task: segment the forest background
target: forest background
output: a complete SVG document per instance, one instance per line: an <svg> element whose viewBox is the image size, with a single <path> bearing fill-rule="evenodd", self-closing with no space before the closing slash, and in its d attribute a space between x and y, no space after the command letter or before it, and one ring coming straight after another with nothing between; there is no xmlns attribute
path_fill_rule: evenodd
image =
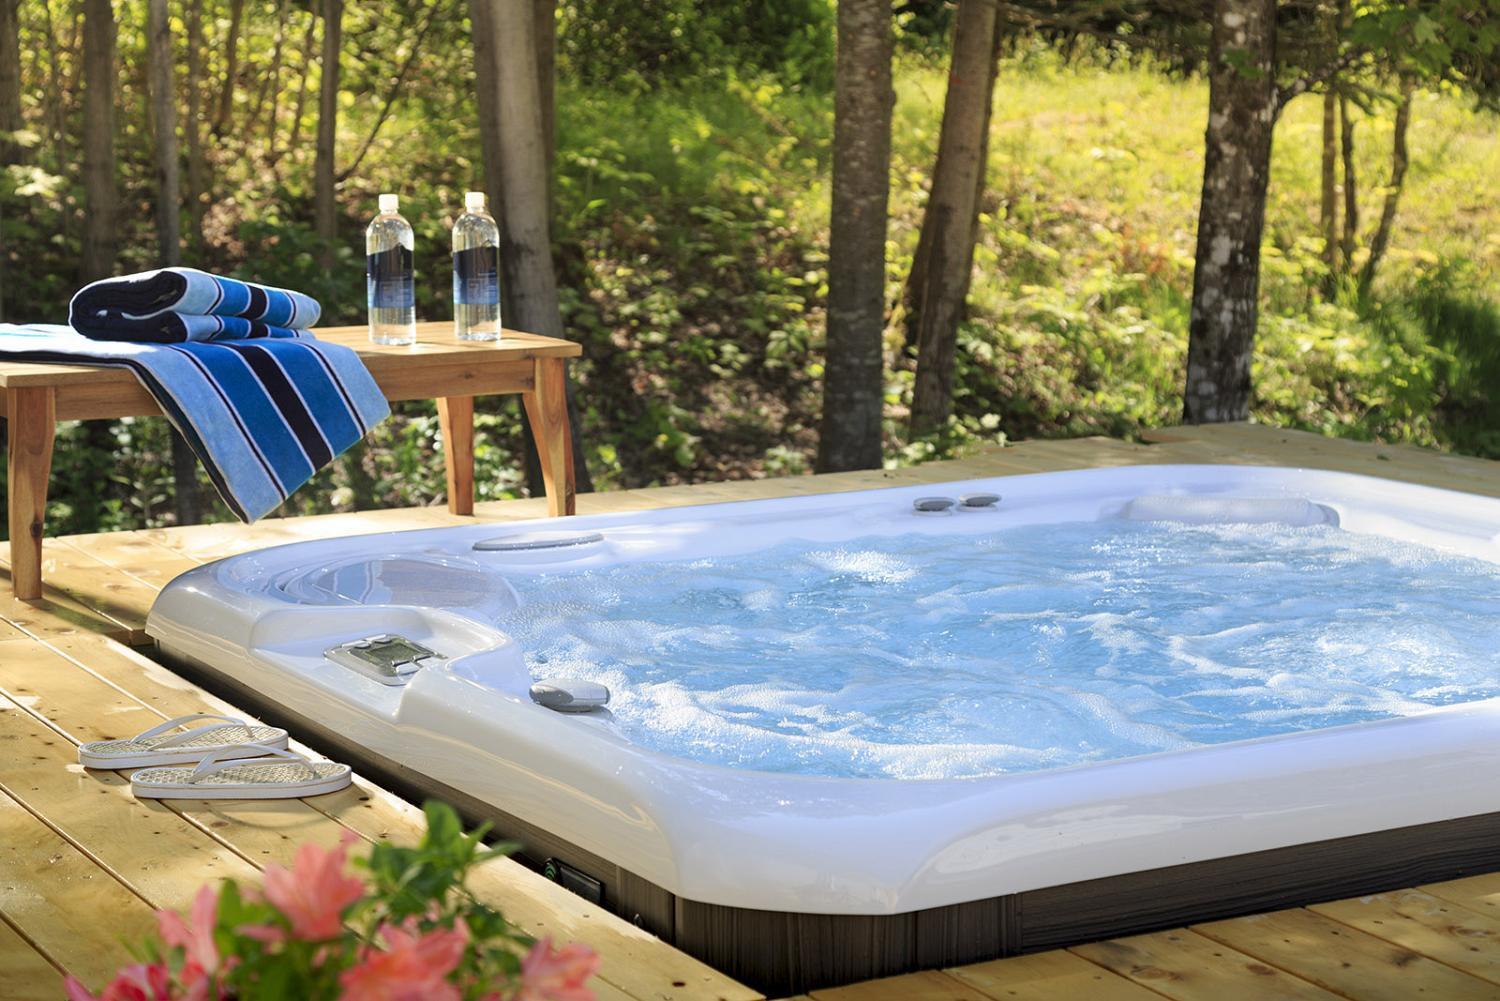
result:
<svg viewBox="0 0 1500 1001"><path fill-rule="evenodd" d="M555 125L551 182L552 246L565 334L585 345L574 373L580 452L597 489L806 473L815 466L822 400L835 80L835 8L829 0L563 0L552 9ZM951 419L915 436L908 421L915 364L902 305L937 153L954 20L950 6L915 1L896 8L882 455L888 466L948 457L1007 438L1137 433L1180 421L1209 88L1192 48L1138 44L1125 21L1113 31L1053 31L1022 20L1002 25L970 287L958 334ZM1339 143L1333 151L1336 253L1329 255L1323 97L1313 91L1289 103L1276 125L1263 243L1251 413L1256 421L1346 437L1411 442L1500 459L1500 204L1500 118L1442 79L1404 88L1351 70L1343 76ZM325 324L364 322L363 231L380 192L396 191L415 230L419 318L450 318L449 230L467 191L486 188L470 6L461 0L339 2L336 87L324 87L327 0L176 0L166 6L185 195L180 210L182 264L309 292L324 304ZM0 125L0 319L63 323L69 298L104 251L114 274L149 269L162 261L147 0L3 0L15 41L19 120ZM160 418L68 425L59 437L48 521L59 534L228 518L200 476L198 506L183 510L174 485L171 433ZM438 502L445 489L433 405L413 402L287 504L292 514ZM88 22L103 3L113 25L112 246L87 248L84 85ZM513 400L480 400L476 482L481 500L526 493L522 422ZM332 126L333 229L316 219L317 133ZM1388 203L1394 205L1378 269L1366 268Z"/></svg>

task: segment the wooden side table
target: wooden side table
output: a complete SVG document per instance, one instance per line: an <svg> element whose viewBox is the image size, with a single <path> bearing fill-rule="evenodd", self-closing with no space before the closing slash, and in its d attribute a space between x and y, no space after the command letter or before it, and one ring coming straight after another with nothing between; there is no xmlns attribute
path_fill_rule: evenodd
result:
<svg viewBox="0 0 1500 1001"><path fill-rule="evenodd" d="M474 398L483 394L521 394L541 461L550 515L572 515L575 510L575 486L565 390L567 360L582 353L575 342L507 330L499 342L471 342L455 339L450 322L418 324L418 342L411 346L374 345L365 326L329 328L316 331L320 339L355 348L388 400L437 399L447 476L449 511L472 515L474 499ZM7 504L12 588L19 599L39 598L42 587L41 559L47 492L57 421L161 415L160 409L130 371L121 369L0 361L0 395L9 424Z"/></svg>

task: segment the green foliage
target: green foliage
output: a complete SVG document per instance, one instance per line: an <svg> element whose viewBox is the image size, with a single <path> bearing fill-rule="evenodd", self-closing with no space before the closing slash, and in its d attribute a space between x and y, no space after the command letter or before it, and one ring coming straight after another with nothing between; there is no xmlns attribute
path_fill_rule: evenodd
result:
<svg viewBox="0 0 1500 1001"><path fill-rule="evenodd" d="M827 0L739 5L703 0L565 0L559 13L555 249L567 329L586 349L576 366L584 455L601 486L622 487L802 473L812 468L820 406L831 127L832 4ZM922 215L941 120L947 11L930 2L901 8L888 264L886 462L926 461L1008 438L1096 433L1128 436L1178 419L1207 88L1154 56L1086 42L1013 37L1001 65L969 313L961 331L955 419L938 435L912 442L904 432L913 376L899 301ZM1472 88L1453 80L1417 93L1410 132L1411 165L1390 251L1371 297L1325 300L1317 231L1319 107L1313 98L1292 102L1278 125L1265 239L1255 418L1268 423L1496 454L1494 286L1500 267L1497 117L1473 109ZM325 271L310 220L317 65L312 59L301 119L294 121L309 11L288 4L283 73L266 82L279 4L257 0L246 5L241 85L233 91L231 129L208 149L216 181L196 266L310 291L324 303L327 324L364 321L362 233L380 191L397 191L416 232L418 312L426 320L450 317L449 228L467 190L482 186L467 24L440 13L403 93L358 170L342 183L334 265ZM59 23L64 120L58 138L43 104L28 99L29 165L0 174L6 317L58 322L76 285L82 203L76 140L81 125L68 23ZM170 443L162 420L62 428L54 465L51 526L66 533L171 524ZM288 514L440 503L445 487L434 406L413 401L287 503ZM431 7L350 2L339 139L341 168L370 134L390 80ZM143 120L142 3L121 5L120 271L153 266L151 135ZM522 495L522 425L515 399L480 399L476 481L481 500ZM1368 230L1388 162L1392 109L1376 101L1358 115L1358 166ZM208 97L222 78L224 17L212 18L205 56ZM23 51L49 51L40 4L22 10ZM40 94L44 60L25 63L28 93ZM273 94L280 110L274 142L265 127Z"/></svg>
<svg viewBox="0 0 1500 1001"><path fill-rule="evenodd" d="M832 88L834 56L834 4L827 0L564 0L559 5L558 51L565 76L589 85L629 91L650 90L730 73L744 75L772 74L786 84L826 91Z"/></svg>

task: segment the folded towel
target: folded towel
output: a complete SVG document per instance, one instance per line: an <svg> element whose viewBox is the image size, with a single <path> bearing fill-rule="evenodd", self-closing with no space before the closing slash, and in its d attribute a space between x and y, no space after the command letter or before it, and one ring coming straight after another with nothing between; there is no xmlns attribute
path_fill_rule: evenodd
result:
<svg viewBox="0 0 1500 1001"><path fill-rule="evenodd" d="M353 349L317 340L303 330L273 339L155 344L92 340L63 325L0 325L0 355L12 360L124 367L133 372L197 455L225 502L242 521L253 521L277 507L315 472L360 439L390 412L384 396Z"/></svg>
<svg viewBox="0 0 1500 1001"><path fill-rule="evenodd" d="M317 302L304 294L212 275L195 269L175 267L93 282L77 292L70 303L69 325L89 339L165 343L294 336L294 331L314 326L321 310Z"/></svg>

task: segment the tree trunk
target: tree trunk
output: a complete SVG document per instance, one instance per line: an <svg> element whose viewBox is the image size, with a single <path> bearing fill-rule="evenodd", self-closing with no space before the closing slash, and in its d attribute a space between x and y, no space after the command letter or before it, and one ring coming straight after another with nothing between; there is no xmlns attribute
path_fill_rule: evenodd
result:
<svg viewBox="0 0 1500 1001"><path fill-rule="evenodd" d="M1380 218L1370 244L1369 255L1360 273L1358 286L1361 297L1367 295L1372 287L1379 265L1388 247L1409 161L1407 142L1413 95L1413 85L1409 80L1402 83L1402 91L1395 118L1392 147L1391 172L1385 195Z"/></svg>
<svg viewBox="0 0 1500 1001"><path fill-rule="evenodd" d="M19 0L0 0L0 134L0 166L17 163L22 159L23 149L9 134L20 130L23 126L21 99L21 70L19 38Z"/></svg>
<svg viewBox="0 0 1500 1001"><path fill-rule="evenodd" d="M1322 260L1326 270L1323 286L1324 297L1330 297L1336 287L1339 259L1337 184L1338 153L1337 136L1337 94L1331 83L1323 98L1321 173L1320 232L1323 238Z"/></svg>
<svg viewBox="0 0 1500 1001"><path fill-rule="evenodd" d="M166 0L148 0L147 46L157 187L156 215L160 266L167 267L180 265L180 197L176 99L173 75L173 53ZM202 500L197 478L197 460L181 435L174 429L171 440L174 481L174 504L178 524L196 524L202 520Z"/></svg>
<svg viewBox="0 0 1500 1001"><path fill-rule="evenodd" d="M1344 268L1350 269L1357 246L1359 222L1357 178L1355 160L1354 123L1350 117L1350 106L1346 95L1340 94L1339 101L1341 141L1341 156L1343 168L1344 202L1344 215L1342 231L1341 254Z"/></svg>
<svg viewBox="0 0 1500 1001"><path fill-rule="evenodd" d="M956 341L971 278L975 227L988 108L991 103L997 15L995 0L961 0L955 24L952 61L930 197L923 219L923 234L918 240L927 244L922 274L914 274L908 297L914 317L918 355L910 424L913 437L938 430L946 424L952 412Z"/></svg>
<svg viewBox="0 0 1500 1001"><path fill-rule="evenodd" d="M219 95L219 100L212 127L212 133L215 138L221 137L229 124L232 107L232 101L237 81L239 56L238 47L244 4L244 0L230 0L230 20L225 46L225 72Z"/></svg>
<svg viewBox="0 0 1500 1001"><path fill-rule="evenodd" d="M301 70L288 144L288 150L296 150L299 146L309 80L314 38L319 18L315 12L310 15L302 49L302 57ZM275 153L274 135L269 158L274 167L280 156Z"/></svg>
<svg viewBox="0 0 1500 1001"><path fill-rule="evenodd" d="M879 468L882 462L882 415L884 391L883 339L885 307L885 262L891 145L893 35L891 9L888 0L839 0L826 353L822 418L817 463L818 472Z"/></svg>
<svg viewBox="0 0 1500 1001"><path fill-rule="evenodd" d="M188 152L187 163L187 198L189 213L189 244L197 261L202 264L205 249L203 225L209 180L202 138L202 94L201 87L203 34L202 29L202 0L187 0L185 21L187 62L185 138Z"/></svg>
<svg viewBox="0 0 1500 1001"><path fill-rule="evenodd" d="M516 328L550 336L562 336L563 332L550 241L548 158L538 73L534 4L515 0L488 0L490 10L479 19L490 23L496 82L497 135L506 137L500 201L502 290L509 289L505 306ZM570 427L575 441L574 456L576 488L580 493L593 489L584 458L570 381L568 390Z"/></svg>
<svg viewBox="0 0 1500 1001"><path fill-rule="evenodd" d="M1258 314L1260 250L1277 99L1275 82L1276 0L1215 0L1210 45L1210 94L1203 183L1198 224L1184 400L1184 421L1197 424L1248 419L1251 388L1251 367Z"/></svg>
<svg viewBox="0 0 1500 1001"><path fill-rule="evenodd" d="M110 276L114 271L116 246L115 210L116 206L115 164L113 137L114 126L115 54L116 27L110 0L84 0L83 56L84 78L83 168L85 195L85 214L80 278L86 283Z"/></svg>
<svg viewBox="0 0 1500 1001"><path fill-rule="evenodd" d="M324 27L320 73L321 77L318 132L314 173L315 191L315 227L323 245L320 251L320 262L325 270L332 267L337 228L334 163L343 0L320 0Z"/></svg>
<svg viewBox="0 0 1500 1001"><path fill-rule="evenodd" d="M176 101L173 74L172 40L168 21L167 0L149 0L147 42L157 190L156 219L161 266L174 266L181 263L179 202L180 196Z"/></svg>
<svg viewBox="0 0 1500 1001"><path fill-rule="evenodd" d="M533 0L533 9L539 95L549 192L552 186L555 158L555 100L556 0Z"/></svg>
<svg viewBox="0 0 1500 1001"><path fill-rule="evenodd" d="M25 150L9 134L20 130L23 126L21 103L21 72L19 38L19 0L0 0L0 171L8 165L22 162ZM4 234L0 231L0 321L5 318L3 294L7 281L4 271ZM4 199L0 197L0 209L4 204ZM4 219L0 217L0 227L4 226Z"/></svg>
<svg viewBox="0 0 1500 1001"><path fill-rule="evenodd" d="M277 23L269 65L263 75L245 126L242 146L248 146L249 137L258 121L268 95L271 99L268 132L274 134L277 105L279 94L285 36L288 14L288 0L279 0L277 14Z"/></svg>
<svg viewBox="0 0 1500 1001"><path fill-rule="evenodd" d="M495 33L493 15L494 0L469 0L473 38L476 84L476 98L484 176L484 187L492 215L503 228L502 179L503 152L500 136L499 97L495 51Z"/></svg>

